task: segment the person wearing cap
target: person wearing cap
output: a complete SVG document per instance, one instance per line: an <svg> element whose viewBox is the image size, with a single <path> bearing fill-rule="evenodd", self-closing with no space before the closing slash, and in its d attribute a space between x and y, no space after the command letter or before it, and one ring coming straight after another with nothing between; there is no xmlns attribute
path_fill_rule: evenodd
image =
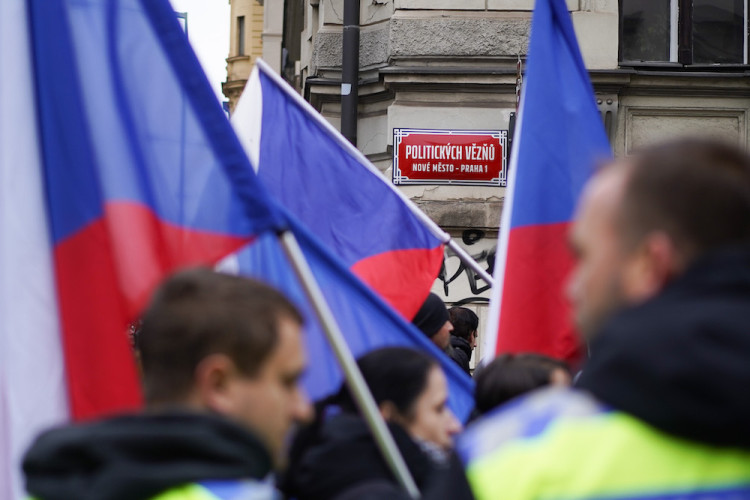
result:
<svg viewBox="0 0 750 500"><path fill-rule="evenodd" d="M450 321L448 311L443 301L435 293L430 293L412 321L440 350L449 353L450 348L450 336L453 326Z"/></svg>

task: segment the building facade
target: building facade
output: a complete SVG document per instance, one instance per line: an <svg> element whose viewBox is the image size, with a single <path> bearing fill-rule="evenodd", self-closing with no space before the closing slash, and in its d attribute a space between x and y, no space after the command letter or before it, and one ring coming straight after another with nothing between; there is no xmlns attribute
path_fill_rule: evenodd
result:
<svg viewBox="0 0 750 500"><path fill-rule="evenodd" d="M222 91L229 101L230 112L232 111L246 83L256 58L261 57L269 61L280 61L281 45L281 30L283 26L283 16L278 16L275 8L264 9L263 1L253 0L230 0L230 52L226 60L227 64L227 80L222 85ZM279 69L278 62L273 68Z"/></svg>
<svg viewBox="0 0 750 500"><path fill-rule="evenodd" d="M616 155L621 156L651 142L682 134L718 136L746 147L748 140L748 112L750 108L750 79L748 75L748 0L566 0L595 90L598 105ZM534 0L360 0L360 76L357 145L390 180L392 173L394 129L509 130L516 110L517 62L526 58ZM284 5L282 49L286 59L270 60L331 123L339 127L343 12L344 0L273 0ZM399 188L491 271L505 189L499 186L413 185ZM479 312L481 323L485 324L488 287L460 265L456 256L447 255L443 274L433 289L451 303L467 303Z"/></svg>

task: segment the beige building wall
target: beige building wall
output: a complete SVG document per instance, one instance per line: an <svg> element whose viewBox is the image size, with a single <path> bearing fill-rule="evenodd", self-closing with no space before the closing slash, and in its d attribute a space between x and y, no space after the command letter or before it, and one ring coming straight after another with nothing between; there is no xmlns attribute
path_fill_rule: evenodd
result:
<svg viewBox="0 0 750 500"><path fill-rule="evenodd" d="M230 51L227 60L227 79L222 86L222 91L229 101L230 112L232 111L246 83L255 60L263 55L264 7L263 3L256 0L230 0ZM244 37L240 38L240 18L244 18Z"/></svg>
<svg viewBox="0 0 750 500"><path fill-rule="evenodd" d="M262 54L263 60L267 63L279 74L281 70L282 48L284 17L284 6L285 2L282 0L266 0L264 5L263 28L262 32L263 48Z"/></svg>

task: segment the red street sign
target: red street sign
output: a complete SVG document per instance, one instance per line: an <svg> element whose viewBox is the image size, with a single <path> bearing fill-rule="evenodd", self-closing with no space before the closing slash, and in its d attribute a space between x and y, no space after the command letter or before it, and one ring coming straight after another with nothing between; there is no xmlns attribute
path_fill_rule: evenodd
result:
<svg viewBox="0 0 750 500"><path fill-rule="evenodd" d="M398 129L394 130L393 153L393 184L436 184L505 186L507 166L507 130L495 131L469 131L406 129Z"/></svg>

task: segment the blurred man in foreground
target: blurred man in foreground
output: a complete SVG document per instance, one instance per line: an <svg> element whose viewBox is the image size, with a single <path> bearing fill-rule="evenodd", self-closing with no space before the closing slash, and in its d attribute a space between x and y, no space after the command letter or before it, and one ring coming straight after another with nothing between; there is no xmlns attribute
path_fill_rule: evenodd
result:
<svg viewBox="0 0 750 500"><path fill-rule="evenodd" d="M311 407L297 384L306 364L301 338L302 316L281 293L257 282L200 268L175 275L161 286L144 316L139 341L148 413L114 418L95 423L52 430L41 436L28 452L24 462L28 493L40 500L91 499L106 500L276 498L268 475L285 464L285 437L294 423L311 417Z"/></svg>
<svg viewBox="0 0 750 500"><path fill-rule="evenodd" d="M577 390L544 389L478 423L459 444L477 498L737 498L750 498L750 398L746 397L750 381L750 329L750 158L734 147L706 140L682 140L657 146L603 168L591 181L584 192L571 234L572 246L579 260L568 289L581 333L590 341L591 358L585 366Z"/></svg>

